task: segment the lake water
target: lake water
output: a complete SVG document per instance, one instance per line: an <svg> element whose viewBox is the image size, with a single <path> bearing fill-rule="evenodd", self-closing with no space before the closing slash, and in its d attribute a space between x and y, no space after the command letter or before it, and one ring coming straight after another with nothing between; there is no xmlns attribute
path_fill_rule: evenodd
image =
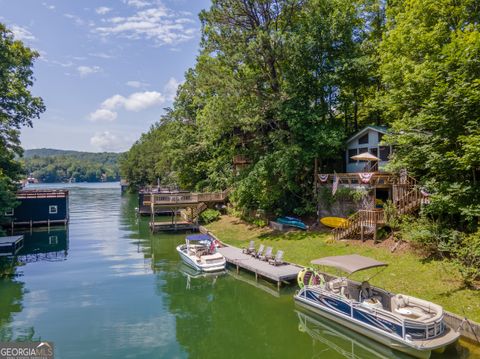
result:
<svg viewBox="0 0 480 359"><path fill-rule="evenodd" d="M348 330L297 311L292 298L294 288L284 289L278 295L273 284L263 283L256 286L253 276L246 274L238 276L233 272L218 276L196 277L181 262L174 248L184 240L184 234L150 234L148 227L148 218L137 218L135 208L138 204L135 195L121 195L119 184L64 185L70 189L70 226L25 234L25 246L19 258L21 264L16 269L16 276L0 280L0 341L19 340L46 340L54 342L56 358L326 358L378 358L405 357ZM437 358L468 358L468 350L464 348L457 352L451 351Z"/></svg>

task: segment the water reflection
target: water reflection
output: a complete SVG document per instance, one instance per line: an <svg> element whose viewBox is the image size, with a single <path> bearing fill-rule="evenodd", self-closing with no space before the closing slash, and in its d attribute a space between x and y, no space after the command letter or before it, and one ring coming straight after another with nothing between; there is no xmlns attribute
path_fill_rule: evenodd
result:
<svg viewBox="0 0 480 359"><path fill-rule="evenodd" d="M41 261L62 261L67 259L69 244L69 232L68 228L59 228L57 227L50 230L38 230L31 232L24 232L24 243L23 247L19 252L17 256L18 262L23 264Z"/></svg>
<svg viewBox="0 0 480 359"><path fill-rule="evenodd" d="M328 346L328 350L337 353L346 358L356 359L373 358L385 359L390 358L411 358L409 356L391 349L378 343L324 318L310 313L306 313L297 308L296 312L299 319L298 330L309 335L312 339L312 348L318 347L318 343ZM319 351L314 349L315 355L311 358L320 357L326 354L323 348Z"/></svg>

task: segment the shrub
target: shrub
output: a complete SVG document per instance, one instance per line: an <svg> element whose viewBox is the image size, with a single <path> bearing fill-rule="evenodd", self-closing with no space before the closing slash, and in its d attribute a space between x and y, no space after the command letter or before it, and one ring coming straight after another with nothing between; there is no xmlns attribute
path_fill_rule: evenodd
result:
<svg viewBox="0 0 480 359"><path fill-rule="evenodd" d="M215 221L219 219L221 214L218 210L210 209L206 209L205 211L200 214L200 221L205 224L208 224Z"/></svg>
<svg viewBox="0 0 480 359"><path fill-rule="evenodd" d="M473 287L476 280L480 280L480 230L475 233L465 236L462 242L455 250L455 262L457 265L461 274L465 284L470 287Z"/></svg>
<svg viewBox="0 0 480 359"><path fill-rule="evenodd" d="M426 217L421 217L417 219L409 219L405 218L400 224L401 237L423 251L425 251L428 256L439 257L452 257L453 253L462 240L462 233L452 229L445 227L438 223L431 220Z"/></svg>

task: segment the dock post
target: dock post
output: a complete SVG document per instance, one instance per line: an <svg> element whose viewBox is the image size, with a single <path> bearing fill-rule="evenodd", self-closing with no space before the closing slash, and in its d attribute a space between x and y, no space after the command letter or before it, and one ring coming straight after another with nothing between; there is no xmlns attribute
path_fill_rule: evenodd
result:
<svg viewBox="0 0 480 359"><path fill-rule="evenodd" d="M277 281L277 290L280 291L281 282L279 281Z"/></svg>
<svg viewBox="0 0 480 359"><path fill-rule="evenodd" d="M30 220L30 230L32 230L33 226L33 220Z"/></svg>
<svg viewBox="0 0 480 359"><path fill-rule="evenodd" d="M237 264L236 267L236 271L238 275L239 272L239 265Z"/></svg>
<svg viewBox="0 0 480 359"><path fill-rule="evenodd" d="M255 272L255 279L257 283L258 281L258 274L259 273Z"/></svg>

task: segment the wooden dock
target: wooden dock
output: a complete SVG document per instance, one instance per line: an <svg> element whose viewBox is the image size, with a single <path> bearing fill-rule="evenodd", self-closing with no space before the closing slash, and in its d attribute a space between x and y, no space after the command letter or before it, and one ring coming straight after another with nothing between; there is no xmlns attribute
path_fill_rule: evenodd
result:
<svg viewBox="0 0 480 359"><path fill-rule="evenodd" d="M0 237L0 256L12 256L17 254L19 250L23 247L24 242L24 238L22 234L18 236L14 236Z"/></svg>
<svg viewBox="0 0 480 359"><path fill-rule="evenodd" d="M260 277L261 277L271 280L277 283L277 288L279 289L282 282L289 282L296 280L298 273L304 268L294 264L287 263L275 266L266 262L243 253L241 249L233 246L225 245L221 247L217 250L226 258L227 262L237 267L237 272L241 269L239 268L246 270L255 274L256 281Z"/></svg>
<svg viewBox="0 0 480 359"><path fill-rule="evenodd" d="M153 232L162 231L185 231L190 230L197 231L198 229L198 225L194 223L185 221L179 221L175 222L149 222L150 228Z"/></svg>

